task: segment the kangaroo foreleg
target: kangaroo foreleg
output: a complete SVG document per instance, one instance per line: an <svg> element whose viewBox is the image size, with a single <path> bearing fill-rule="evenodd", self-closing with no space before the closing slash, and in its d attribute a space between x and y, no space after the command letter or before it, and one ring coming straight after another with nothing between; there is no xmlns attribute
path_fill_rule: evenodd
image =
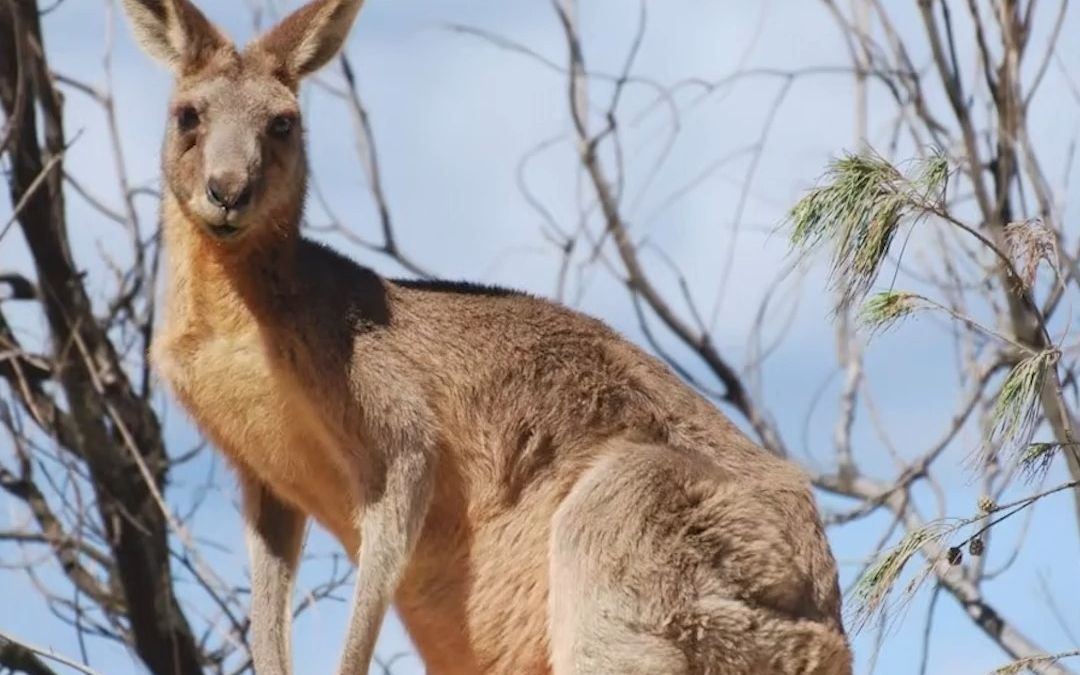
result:
<svg viewBox="0 0 1080 675"><path fill-rule="evenodd" d="M358 558L359 575L353 597L352 612L340 671L341 675L366 675L383 619L414 548L426 515L432 489L432 467L429 455L417 453L389 458L383 483L363 508L360 518L361 543Z"/></svg>
<svg viewBox="0 0 1080 675"><path fill-rule="evenodd" d="M301 512L280 500L253 476L241 475L241 484L243 498L247 545L251 570L250 640L255 671L261 675L288 675L292 672L291 659L291 599L295 575L302 544L306 518Z"/></svg>

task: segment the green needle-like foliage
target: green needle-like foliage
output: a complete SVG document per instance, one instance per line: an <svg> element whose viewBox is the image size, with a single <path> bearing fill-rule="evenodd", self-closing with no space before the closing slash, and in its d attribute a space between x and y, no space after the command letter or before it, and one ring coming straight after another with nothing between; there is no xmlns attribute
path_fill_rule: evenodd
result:
<svg viewBox="0 0 1080 675"><path fill-rule="evenodd" d="M912 293L895 291L886 291L874 295L864 303L859 315L861 324L873 332L880 332L886 330L904 317L919 309L919 302L920 296Z"/></svg>
<svg viewBox="0 0 1080 675"><path fill-rule="evenodd" d="M1030 478L1037 478L1046 473L1056 453L1062 446L1057 443L1038 442L1029 444L1020 456L1019 462L1022 472Z"/></svg>
<svg viewBox="0 0 1080 675"><path fill-rule="evenodd" d="M996 669L989 674L992 675L1017 675L1023 671L1034 672L1041 666L1043 667L1053 665L1065 659L1080 656L1080 649L1071 651L1054 654L1037 655L1020 659L1004 666Z"/></svg>
<svg viewBox="0 0 1080 675"><path fill-rule="evenodd" d="M944 522L939 521L907 533L898 544L883 554L867 568L856 584L852 595L853 628L857 631L873 617L883 605L908 562L929 542L939 543L954 528ZM920 575L908 588L906 593L909 597L914 594L922 577Z"/></svg>
<svg viewBox="0 0 1080 675"><path fill-rule="evenodd" d="M895 236L905 222L916 220L939 206L948 179L948 165L943 155L935 154L917 164L910 177L905 175L892 164L875 154L850 154L832 161L822 184L809 191L793 208L789 217L793 227L791 236L794 246L806 252L827 241L833 248L831 270L833 287L840 291L844 305L864 297L875 280Z"/></svg>
<svg viewBox="0 0 1080 675"><path fill-rule="evenodd" d="M994 425L991 438L998 446L1015 448L1018 444L1026 444L1034 428L1038 415L1038 408L1039 397L1047 371L1056 364L1059 354L1056 350L1050 349L1034 355L1019 362L1010 372L1003 383L993 411ZM1044 448L1032 455L1032 462L1048 449Z"/></svg>
<svg viewBox="0 0 1080 675"><path fill-rule="evenodd" d="M1053 442L1035 442L1028 444L1020 454L1019 459L1019 465L1022 475L1031 482L1041 479L1049 469L1057 455L1069 447L1075 447L1076 444Z"/></svg>

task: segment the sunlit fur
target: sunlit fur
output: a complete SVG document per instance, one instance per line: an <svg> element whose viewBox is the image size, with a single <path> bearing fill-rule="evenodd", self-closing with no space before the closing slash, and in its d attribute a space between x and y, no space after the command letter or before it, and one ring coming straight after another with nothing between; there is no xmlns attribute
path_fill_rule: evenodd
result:
<svg viewBox="0 0 1080 675"><path fill-rule="evenodd" d="M300 123L283 135L269 132L279 115L298 119L297 83L336 54L359 8L359 0L317 0L242 51L232 46L185 0L123 0L137 36L177 77L163 150L163 230L169 258L166 313L155 335L151 356L159 374L240 477L252 570L251 646L258 675L291 673L290 603L304 524L310 516L335 536L360 567L341 671L364 674L388 603L395 604L430 673L437 675L791 674L847 675L852 660L841 623L836 572L807 482L795 467L760 449L663 365L598 322L559 305L510 291L457 284L390 281L299 235L306 170ZM251 190L242 208L225 209L208 197L207 182L217 175L222 200Z"/></svg>

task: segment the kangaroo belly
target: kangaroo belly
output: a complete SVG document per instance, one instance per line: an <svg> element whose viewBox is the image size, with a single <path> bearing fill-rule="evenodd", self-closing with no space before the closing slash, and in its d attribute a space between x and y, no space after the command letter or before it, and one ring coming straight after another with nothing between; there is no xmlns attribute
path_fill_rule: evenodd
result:
<svg viewBox="0 0 1080 675"><path fill-rule="evenodd" d="M457 522L448 521L446 514L454 510L452 505L437 502L431 512L439 514L429 521L396 598L397 611L432 675L548 675L551 671L548 626L548 552L549 524L555 506L553 496L536 494L503 512L479 514L474 504L469 516Z"/></svg>

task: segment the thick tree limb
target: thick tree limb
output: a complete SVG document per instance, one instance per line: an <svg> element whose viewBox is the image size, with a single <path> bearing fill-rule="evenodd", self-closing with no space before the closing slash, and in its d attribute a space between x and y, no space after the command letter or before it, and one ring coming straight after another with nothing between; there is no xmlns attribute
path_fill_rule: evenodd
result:
<svg viewBox="0 0 1080 675"><path fill-rule="evenodd" d="M145 463L152 468L157 490L164 485L167 462L158 419L147 402L136 394L120 364L113 344L96 321L79 272L75 269L67 237L63 196L62 156L65 149L60 96L52 86L44 51L36 2L0 3L0 95L7 118L16 124L8 152L12 169L9 180L12 202L23 205L16 217L32 256L53 344L57 380L64 393L70 419L63 439L65 448L85 460L97 494L97 504L129 610L136 651L154 673L184 675L201 672L201 653L174 594L168 556L167 523L136 463L107 422L106 407L113 408L129 430ZM85 346L95 362L87 363L71 346L77 341ZM108 385L103 395L94 388L91 368L98 368L97 376ZM44 145L38 142L38 124L44 131ZM20 98L16 93L25 89L34 94ZM44 175L44 185L34 185Z"/></svg>

